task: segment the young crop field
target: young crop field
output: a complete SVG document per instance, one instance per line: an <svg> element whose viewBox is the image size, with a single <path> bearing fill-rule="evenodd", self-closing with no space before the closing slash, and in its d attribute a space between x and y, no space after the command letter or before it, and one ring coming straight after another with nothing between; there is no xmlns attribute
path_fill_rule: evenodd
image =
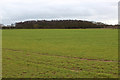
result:
<svg viewBox="0 0 120 80"><path fill-rule="evenodd" d="M116 29L14 29L12 30L2 30L2 62L3 70L2 68L3 74L3 78L117 78L118 76L118 30Z"/></svg>

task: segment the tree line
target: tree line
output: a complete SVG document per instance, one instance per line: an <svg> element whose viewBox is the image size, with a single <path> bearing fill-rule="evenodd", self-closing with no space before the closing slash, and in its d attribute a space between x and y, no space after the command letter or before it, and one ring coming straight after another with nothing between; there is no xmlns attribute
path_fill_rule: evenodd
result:
<svg viewBox="0 0 120 80"><path fill-rule="evenodd" d="M110 25L112 26L104 24L100 22L93 22L89 21L75 20L49 20L51 21L45 20L38 20L36 21L27 21L15 23L15 25L13 25L13 24L7 27L5 26L2 27L2 29L79 29L94 28L115 28L117 27Z"/></svg>

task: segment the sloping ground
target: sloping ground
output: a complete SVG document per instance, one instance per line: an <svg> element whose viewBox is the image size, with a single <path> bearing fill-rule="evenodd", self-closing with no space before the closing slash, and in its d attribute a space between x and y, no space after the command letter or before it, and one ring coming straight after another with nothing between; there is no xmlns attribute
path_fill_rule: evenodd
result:
<svg viewBox="0 0 120 80"><path fill-rule="evenodd" d="M25 52L19 52L7 50L4 49L3 52L4 53L3 60L3 77L6 78L15 78L13 77L22 78L31 78L29 77L36 78L67 78L96 78L100 77L109 78L118 77L118 72L117 61L111 62L113 61L107 61L91 60L86 60L74 58L61 57L55 56L43 55L35 53Z"/></svg>
<svg viewBox="0 0 120 80"><path fill-rule="evenodd" d="M26 30L22 29L24 30L3 30L3 77L6 78L104 78L102 77L109 78L118 77L118 35L117 30L108 29L102 30L92 29L94 30L56 30L58 29L52 30Z"/></svg>

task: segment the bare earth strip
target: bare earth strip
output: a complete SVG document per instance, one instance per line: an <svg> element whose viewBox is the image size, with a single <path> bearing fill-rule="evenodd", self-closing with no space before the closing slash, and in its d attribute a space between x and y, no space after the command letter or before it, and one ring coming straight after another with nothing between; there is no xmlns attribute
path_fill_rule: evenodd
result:
<svg viewBox="0 0 120 80"><path fill-rule="evenodd" d="M45 53L41 53L31 52L29 53L35 53L41 55L45 55L54 57L65 58L77 59L90 61L96 61L109 62L119 62L117 61L109 60L105 60L95 59L91 59L83 58L75 57L63 56L51 55ZM22 50L17 50L13 49L3 48L3 50L7 50L17 52L27 52Z"/></svg>

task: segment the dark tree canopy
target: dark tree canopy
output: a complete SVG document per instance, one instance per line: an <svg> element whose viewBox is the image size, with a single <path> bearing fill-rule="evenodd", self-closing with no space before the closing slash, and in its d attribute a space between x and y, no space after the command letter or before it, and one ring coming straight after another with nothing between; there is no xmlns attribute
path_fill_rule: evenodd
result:
<svg viewBox="0 0 120 80"><path fill-rule="evenodd" d="M94 28L106 28L110 26L107 26L107 25L100 22L92 22L88 21L76 20L53 20L49 21L45 20L38 20L36 21L28 21L15 23L15 25L10 27L13 29L13 28L18 29L79 29Z"/></svg>

